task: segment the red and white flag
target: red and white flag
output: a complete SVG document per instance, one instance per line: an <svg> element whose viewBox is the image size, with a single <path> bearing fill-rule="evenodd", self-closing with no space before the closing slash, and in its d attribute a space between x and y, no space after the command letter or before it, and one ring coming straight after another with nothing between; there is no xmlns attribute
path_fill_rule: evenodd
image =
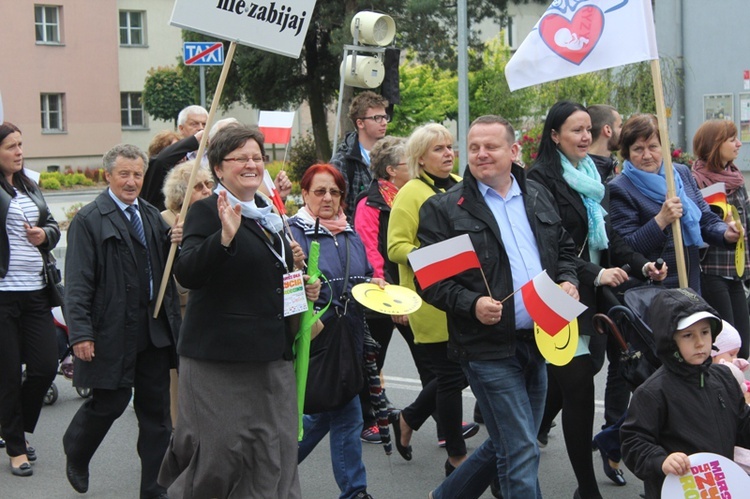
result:
<svg viewBox="0 0 750 499"><path fill-rule="evenodd" d="M509 61L505 69L505 75L511 91L541 83L646 60L658 59L651 0L555 0L545 12L540 20Z"/></svg>
<svg viewBox="0 0 750 499"><path fill-rule="evenodd" d="M723 204L725 205L727 201L725 183L723 182L718 182L700 190L700 194L701 193L705 201L709 204Z"/></svg>
<svg viewBox="0 0 750 499"><path fill-rule="evenodd" d="M569 323L588 308L573 298L560 288L549 276L547 272L543 271L523 286L521 290L526 310L537 325L549 335L554 336L559 332Z"/></svg>
<svg viewBox="0 0 750 499"><path fill-rule="evenodd" d="M264 170L264 176L263 181L264 185L270 194L271 199L274 205L278 210L280 215L286 215L285 205L274 183L268 170Z"/></svg>
<svg viewBox="0 0 750 499"><path fill-rule="evenodd" d="M480 263L468 234L449 239L415 250L408 254L408 258L420 286L424 289L437 282L451 277L469 269L480 268Z"/></svg>
<svg viewBox="0 0 750 499"><path fill-rule="evenodd" d="M295 112L265 111L260 111L259 115L258 126L260 130L264 135L264 142L268 144L288 144L291 138L292 129L295 115Z"/></svg>

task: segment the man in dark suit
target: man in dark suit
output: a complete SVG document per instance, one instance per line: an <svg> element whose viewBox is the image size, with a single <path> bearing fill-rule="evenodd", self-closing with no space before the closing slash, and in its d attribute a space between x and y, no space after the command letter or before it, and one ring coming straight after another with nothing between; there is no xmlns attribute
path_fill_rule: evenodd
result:
<svg viewBox="0 0 750 499"><path fill-rule="evenodd" d="M157 475L171 435L169 392L169 370L174 360L175 339L180 325L180 311L173 280L169 280L162 311L153 319L154 306L170 242L169 229L153 206L139 198L147 159L141 150L131 145L117 145L104 155L105 177L110 187L78 212L69 228L66 264L66 310L71 342L75 357L74 385L92 388L93 395L78 409L63 438L68 480L76 491L83 493L88 490L90 460L114 421L123 413L134 391L134 407L139 424L138 451L142 464L140 498L166 498L166 490L157 484Z"/></svg>

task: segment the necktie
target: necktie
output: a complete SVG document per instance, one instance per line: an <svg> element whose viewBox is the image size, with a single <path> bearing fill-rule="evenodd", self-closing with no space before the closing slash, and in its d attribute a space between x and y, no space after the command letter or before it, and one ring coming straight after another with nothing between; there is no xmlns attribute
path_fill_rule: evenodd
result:
<svg viewBox="0 0 750 499"><path fill-rule="evenodd" d="M150 258L148 250L148 246L143 225L138 214L138 209L136 205L129 205L126 210L130 216L130 221L134 228L141 242L146 249L148 270L149 283L150 287L149 292L149 297L153 298L153 291L152 276Z"/></svg>

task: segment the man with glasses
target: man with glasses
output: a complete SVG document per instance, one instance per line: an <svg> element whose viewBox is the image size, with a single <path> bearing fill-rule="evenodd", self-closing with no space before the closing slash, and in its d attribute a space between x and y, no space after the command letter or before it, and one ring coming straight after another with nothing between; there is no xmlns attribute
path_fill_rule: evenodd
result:
<svg viewBox="0 0 750 499"><path fill-rule="evenodd" d="M386 129L390 118L386 112L388 101L383 97L371 91L366 91L357 95L352 102L349 109L349 116L356 129L347 134L343 142L333 156L330 162L343 173L347 186L346 197L344 201L344 211L351 221L355 206L355 200L360 193L369 187L372 177L369 167L370 163L370 152L375 143L386 135Z"/></svg>

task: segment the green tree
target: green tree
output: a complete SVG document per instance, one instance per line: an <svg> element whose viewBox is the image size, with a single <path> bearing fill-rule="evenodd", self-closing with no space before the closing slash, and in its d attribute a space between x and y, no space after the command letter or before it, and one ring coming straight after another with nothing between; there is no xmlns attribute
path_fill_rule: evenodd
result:
<svg viewBox="0 0 750 499"><path fill-rule="evenodd" d="M159 67L150 69L145 80L142 98L145 110L153 117L165 121L173 121L176 128L178 114L185 107L195 102L194 93L194 88L190 81L183 76L181 70L175 67Z"/></svg>
<svg viewBox="0 0 750 499"><path fill-rule="evenodd" d="M393 120L389 127L389 134L400 136L408 136L415 127L428 122L442 122L456 117L458 104L457 91L457 76L449 71L435 68L430 65L417 63L412 53L400 68L400 84L401 104L395 107Z"/></svg>
<svg viewBox="0 0 750 499"><path fill-rule="evenodd" d="M309 103L314 137L319 157L330 158L331 148L327 125L327 112L338 92L339 84L339 69L344 43L351 43L350 22L356 12L373 8L372 2L364 0L319 0L311 17L301 56L297 60L243 46L238 47L222 96L221 106L225 109L234 103L248 104L261 109L283 109L298 106L303 100ZM377 5L377 10L392 15L397 26L396 46L414 50L422 60L440 68L454 68L456 57L456 5L439 0L381 0ZM529 0L479 0L467 3L472 26L477 26L483 19L495 19L503 23L508 1L523 3ZM221 69L208 67L206 73L207 88L215 88ZM183 39L194 41L205 40L206 36L184 31ZM471 46L480 48L479 33L475 28L470 35ZM198 76L197 71L185 71L197 89ZM479 58L475 57L472 64L478 64ZM530 0L539 3L547 0Z"/></svg>

